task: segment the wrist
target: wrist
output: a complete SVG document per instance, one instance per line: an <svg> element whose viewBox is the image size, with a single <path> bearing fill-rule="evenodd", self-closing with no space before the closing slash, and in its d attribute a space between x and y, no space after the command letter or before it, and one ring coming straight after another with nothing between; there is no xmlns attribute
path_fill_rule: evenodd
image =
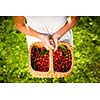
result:
<svg viewBox="0 0 100 100"><path fill-rule="evenodd" d="M39 33L37 36L37 38L42 39L43 37L43 35Z"/></svg>
<svg viewBox="0 0 100 100"><path fill-rule="evenodd" d="M46 35L41 33L39 33L38 38L42 40L43 39L47 36Z"/></svg>
<svg viewBox="0 0 100 100"><path fill-rule="evenodd" d="M56 33L52 36L57 38L60 39L60 37L61 37L59 33L56 32Z"/></svg>

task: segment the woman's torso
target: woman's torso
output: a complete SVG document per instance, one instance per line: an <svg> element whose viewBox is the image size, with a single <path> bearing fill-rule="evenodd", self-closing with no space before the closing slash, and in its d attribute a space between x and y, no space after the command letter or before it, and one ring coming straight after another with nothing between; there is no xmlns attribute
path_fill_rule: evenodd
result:
<svg viewBox="0 0 100 100"><path fill-rule="evenodd" d="M63 16L25 16L25 17L27 21L27 23L30 27L39 32L42 33L49 34L47 33L51 34L55 33L57 31L66 23L67 19L67 17Z"/></svg>

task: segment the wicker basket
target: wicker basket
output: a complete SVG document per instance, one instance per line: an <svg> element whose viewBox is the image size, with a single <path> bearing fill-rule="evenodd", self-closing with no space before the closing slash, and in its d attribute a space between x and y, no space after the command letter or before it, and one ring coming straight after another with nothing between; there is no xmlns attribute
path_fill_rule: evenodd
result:
<svg viewBox="0 0 100 100"><path fill-rule="evenodd" d="M73 63L74 59L73 54L73 49L70 45L69 43L63 42L59 42L58 46L59 44L59 46L62 45L68 46L66 47L71 51L72 59L72 63L69 71L65 72L56 72L54 71L53 62L53 51L51 50L49 50L49 71L48 72L44 72L36 71L32 68L31 63L31 50L33 46L36 46L40 48L44 47L44 45L40 42L36 42L32 44L29 49L29 67L30 73L31 73L33 77L40 78L60 78L65 77L69 75L73 69Z"/></svg>

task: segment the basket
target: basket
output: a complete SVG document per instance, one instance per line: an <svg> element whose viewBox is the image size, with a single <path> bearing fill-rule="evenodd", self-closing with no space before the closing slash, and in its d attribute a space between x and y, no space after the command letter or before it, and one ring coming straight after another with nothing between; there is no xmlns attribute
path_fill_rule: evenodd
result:
<svg viewBox="0 0 100 100"><path fill-rule="evenodd" d="M39 48L45 47L44 46L42 42L36 42L32 44L29 49L29 67L30 73L31 73L33 77L40 78L61 78L66 77L72 72L73 68L73 63L74 59L73 54L73 49L70 45L69 43L64 42L60 42L59 41L58 46L63 45L67 46L67 47L71 52L72 61L69 71L65 72L58 72L54 71L53 58L53 51L51 50L49 50L49 70L46 72L42 72L34 70L31 65L31 51L33 46L35 46Z"/></svg>

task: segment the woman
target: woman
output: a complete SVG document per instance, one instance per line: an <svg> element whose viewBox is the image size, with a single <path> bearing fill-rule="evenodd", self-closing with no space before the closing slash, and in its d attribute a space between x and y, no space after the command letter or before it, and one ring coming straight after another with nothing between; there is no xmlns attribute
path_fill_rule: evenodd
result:
<svg viewBox="0 0 100 100"><path fill-rule="evenodd" d="M80 17L74 16L68 17L68 18L64 16L14 16L14 20L15 22L16 28L24 34L26 35L27 42L28 44L28 49L32 43L36 42L40 41L38 42L43 42L43 43L47 50L48 49L54 49L54 51L57 50L58 44L58 40L61 41L69 42L72 46L73 44L73 37L71 29L77 22L79 18ZM50 43L49 38L50 35L52 35L52 44ZM27 20L27 24L26 22Z"/></svg>

